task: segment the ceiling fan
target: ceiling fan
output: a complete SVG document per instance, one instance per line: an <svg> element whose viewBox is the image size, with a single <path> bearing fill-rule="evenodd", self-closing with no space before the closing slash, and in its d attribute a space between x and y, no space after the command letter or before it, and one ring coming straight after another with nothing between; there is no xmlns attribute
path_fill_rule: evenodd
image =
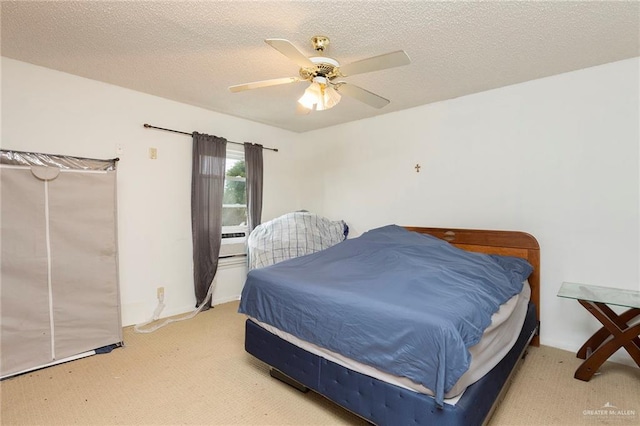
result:
<svg viewBox="0 0 640 426"><path fill-rule="evenodd" d="M299 76L272 79L230 86L229 91L234 92L305 81L311 83L298 101L297 113L306 114L313 110L324 110L332 108L340 101L342 95L347 95L375 108L382 108L391 101L358 86L340 80L340 78L363 73L381 70L409 64L411 60L404 51L400 50L364 59L341 66L339 62L332 58L323 56L315 56L307 57L289 41L284 39L266 39L265 42L287 57L300 67ZM321 55L329 45L329 38L325 36L314 36L311 40L314 50Z"/></svg>

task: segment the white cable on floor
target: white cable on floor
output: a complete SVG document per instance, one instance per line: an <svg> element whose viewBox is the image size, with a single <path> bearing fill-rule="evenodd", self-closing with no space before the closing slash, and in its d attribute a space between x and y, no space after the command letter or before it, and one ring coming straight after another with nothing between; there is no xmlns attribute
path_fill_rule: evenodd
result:
<svg viewBox="0 0 640 426"><path fill-rule="evenodd" d="M146 329L141 329L144 327L158 319L161 312L164 308L164 293L159 298L158 305L154 311L152 318L147 321L134 326L134 331L141 333L151 333L171 323L190 319L196 316L210 300L215 286L214 287L215 280L213 280L209 287L205 300L200 305L200 306L190 313L185 316L177 318L169 318L162 322Z"/></svg>

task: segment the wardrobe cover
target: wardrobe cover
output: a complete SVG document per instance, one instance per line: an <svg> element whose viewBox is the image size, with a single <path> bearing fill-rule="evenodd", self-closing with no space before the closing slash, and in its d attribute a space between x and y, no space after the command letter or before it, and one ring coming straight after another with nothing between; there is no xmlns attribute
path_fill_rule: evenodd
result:
<svg viewBox="0 0 640 426"><path fill-rule="evenodd" d="M116 214L116 160L101 160L14 151L0 150L0 225L1 251L0 274L0 336L1 340L0 373L4 377L63 360L88 351L122 342L122 334L117 263Z"/></svg>

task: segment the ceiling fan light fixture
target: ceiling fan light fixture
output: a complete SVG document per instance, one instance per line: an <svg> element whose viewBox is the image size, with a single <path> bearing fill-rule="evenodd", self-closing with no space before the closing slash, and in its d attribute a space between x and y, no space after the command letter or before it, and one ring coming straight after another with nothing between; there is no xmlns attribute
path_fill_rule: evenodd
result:
<svg viewBox="0 0 640 426"><path fill-rule="evenodd" d="M305 91L302 97L298 99L298 103L307 109L312 110L316 109L316 105L319 103L319 99L321 96L320 85L317 83L312 83Z"/></svg>
<svg viewBox="0 0 640 426"><path fill-rule="evenodd" d="M339 103L341 96L334 88L329 85L326 78L318 76L314 78L312 82L298 101L298 103L308 110L324 110L332 108Z"/></svg>
<svg viewBox="0 0 640 426"><path fill-rule="evenodd" d="M329 109L333 107L339 103L341 99L341 95L331 86L326 86L323 91L322 104L324 107L324 109Z"/></svg>

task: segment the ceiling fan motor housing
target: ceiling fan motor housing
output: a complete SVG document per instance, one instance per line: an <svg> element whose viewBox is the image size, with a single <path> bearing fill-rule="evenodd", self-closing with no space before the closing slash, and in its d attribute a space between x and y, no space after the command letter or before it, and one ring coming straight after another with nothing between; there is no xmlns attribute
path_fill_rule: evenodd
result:
<svg viewBox="0 0 640 426"><path fill-rule="evenodd" d="M304 67L300 69L299 74L304 80L311 80L316 76L324 77L330 80L340 75L339 70L339 63L334 59L326 57L312 57L308 58L315 64L315 67Z"/></svg>

